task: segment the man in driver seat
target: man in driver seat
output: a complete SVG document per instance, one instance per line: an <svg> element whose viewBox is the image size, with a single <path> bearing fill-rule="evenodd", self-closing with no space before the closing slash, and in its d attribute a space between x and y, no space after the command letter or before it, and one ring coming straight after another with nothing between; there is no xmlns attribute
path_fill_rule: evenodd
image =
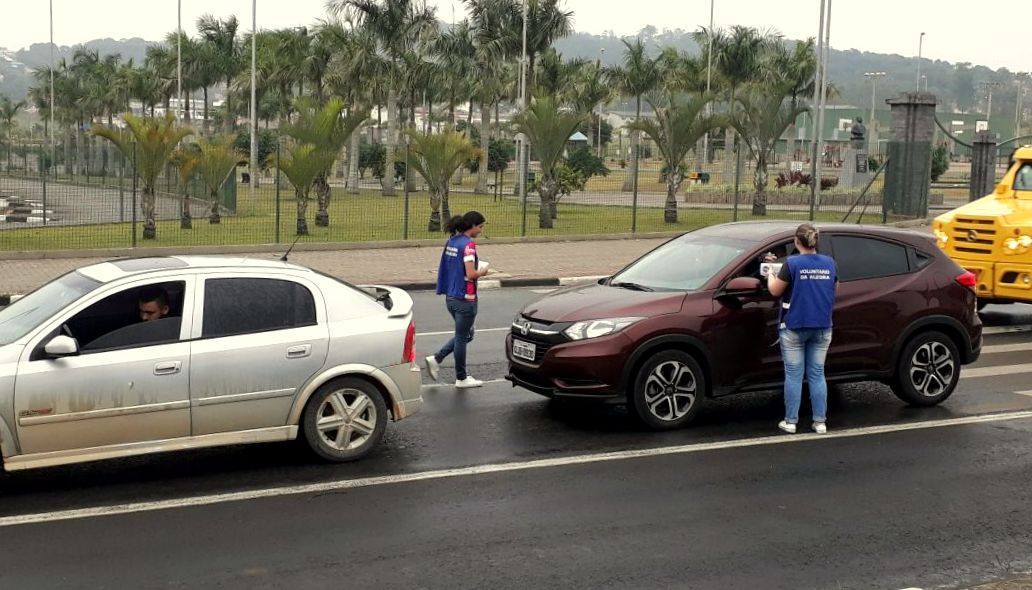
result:
<svg viewBox="0 0 1032 590"><path fill-rule="evenodd" d="M150 321L164 318L168 316L170 310L167 293L160 287L149 287L141 290L138 300L138 308L141 321Z"/></svg>

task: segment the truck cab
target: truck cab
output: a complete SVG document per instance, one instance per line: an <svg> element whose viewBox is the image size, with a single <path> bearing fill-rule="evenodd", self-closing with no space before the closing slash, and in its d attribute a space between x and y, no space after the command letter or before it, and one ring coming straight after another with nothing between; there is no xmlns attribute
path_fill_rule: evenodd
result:
<svg viewBox="0 0 1032 590"><path fill-rule="evenodd" d="M938 246L959 265L976 275L976 290L980 308L989 303L1032 302L1032 146L1025 146L1015 151L1013 164L991 194L936 217L933 226Z"/></svg>

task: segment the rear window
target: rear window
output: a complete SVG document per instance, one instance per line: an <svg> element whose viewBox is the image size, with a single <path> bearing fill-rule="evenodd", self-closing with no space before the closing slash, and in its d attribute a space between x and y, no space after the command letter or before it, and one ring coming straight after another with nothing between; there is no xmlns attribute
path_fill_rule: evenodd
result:
<svg viewBox="0 0 1032 590"><path fill-rule="evenodd" d="M838 269L839 280L843 282L855 280L871 279L908 273L910 269L907 247L891 242L874 238L855 236L833 236L833 244L834 256Z"/></svg>
<svg viewBox="0 0 1032 590"><path fill-rule="evenodd" d="M306 287L290 280L256 278L222 278L205 280L204 311L202 336L206 338L220 337L294 328L317 324L315 302L312 292Z"/></svg>

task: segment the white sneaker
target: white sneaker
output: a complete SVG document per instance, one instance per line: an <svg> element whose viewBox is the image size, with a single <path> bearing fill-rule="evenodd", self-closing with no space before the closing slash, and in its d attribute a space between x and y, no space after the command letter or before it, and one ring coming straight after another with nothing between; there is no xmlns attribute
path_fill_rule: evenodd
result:
<svg viewBox="0 0 1032 590"><path fill-rule="evenodd" d="M825 422L814 422L812 426L814 432L818 434L827 434L827 427Z"/></svg>
<svg viewBox="0 0 1032 590"><path fill-rule="evenodd" d="M483 386L483 382L476 379L470 376L468 376L464 379L456 381L455 386L458 389L476 388Z"/></svg>
<svg viewBox="0 0 1032 590"><path fill-rule="evenodd" d="M439 375L439 364L433 355L424 358L427 371L429 375L434 381L438 381Z"/></svg>
<svg viewBox="0 0 1032 590"><path fill-rule="evenodd" d="M790 434L795 434L797 430L797 426L793 423L789 423L783 420L778 424L778 428L783 431Z"/></svg>

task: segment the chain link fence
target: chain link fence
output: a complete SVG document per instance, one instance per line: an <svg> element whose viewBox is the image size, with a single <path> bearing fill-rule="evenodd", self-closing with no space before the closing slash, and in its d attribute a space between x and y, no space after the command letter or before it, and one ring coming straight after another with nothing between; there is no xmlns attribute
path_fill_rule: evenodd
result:
<svg viewBox="0 0 1032 590"><path fill-rule="evenodd" d="M83 133L69 136L51 148L43 142L13 143L0 150L0 252L163 246L179 247L292 243L302 210L309 229L305 242L345 242L438 239L443 235L430 223L434 202L422 179L412 171L406 179L405 165L396 165L394 177L384 183L382 169L359 158L361 166L352 167L346 151L329 173L330 198L299 201L292 186L277 168L278 148L259 175L256 189L250 185L246 167L240 167L215 198L208 196L197 178L181 178L174 166L166 166L155 187L156 238L143 240L140 183L130 163L109 142ZM607 145L605 150L571 141L568 156L581 149L599 158L603 167L592 166L593 175L558 196L556 206L547 212L552 223L543 223L537 189L543 174L534 160L529 167L525 200L518 192L517 163L503 157L482 173L473 166L459 170L439 211L442 218L476 208L488 217L487 235L494 237L618 234L685 231L702 226L738 220L779 219L877 223L902 219L882 205L883 176L874 174L882 162L871 162L866 175L845 174L842 161L826 153L820 191L812 189L808 161L793 162L780 153L768 164L765 196L757 200L756 165L746 149L712 150L710 162L689 162L689 170L670 202L665 168L655 147L643 141L639 166L634 166L628 142ZM942 194L932 193L928 206L942 203ZM397 162L405 161L405 145L397 149ZM183 223L184 212L189 212L190 224Z"/></svg>

